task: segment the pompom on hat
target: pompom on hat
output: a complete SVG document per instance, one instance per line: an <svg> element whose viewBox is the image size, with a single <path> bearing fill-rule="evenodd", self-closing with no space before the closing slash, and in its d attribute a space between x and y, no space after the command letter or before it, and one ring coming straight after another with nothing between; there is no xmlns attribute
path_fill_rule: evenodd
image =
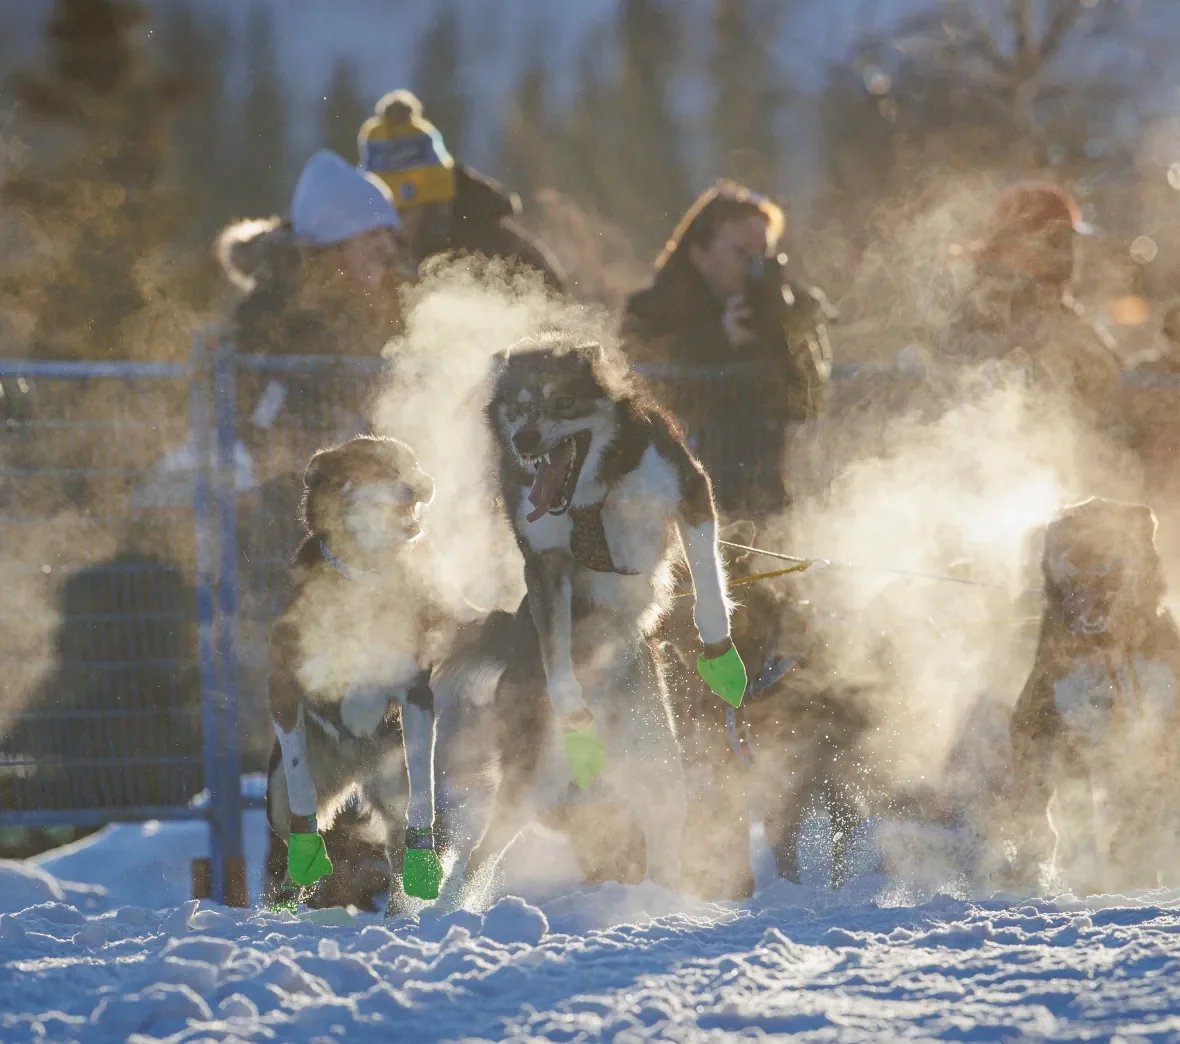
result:
<svg viewBox="0 0 1180 1044"><path fill-rule="evenodd" d="M422 116L422 102L407 90L396 90L381 98L375 108L376 115L365 122L357 136L361 167L382 180L389 188L398 207L403 208L454 201L455 193L454 162L437 128Z"/></svg>
<svg viewBox="0 0 1180 1044"><path fill-rule="evenodd" d="M296 185L291 206L291 227L297 239L314 247L333 246L351 238L381 228L400 229L398 212L387 186L377 178L359 171L336 153L323 149L315 153L306 163Z"/></svg>

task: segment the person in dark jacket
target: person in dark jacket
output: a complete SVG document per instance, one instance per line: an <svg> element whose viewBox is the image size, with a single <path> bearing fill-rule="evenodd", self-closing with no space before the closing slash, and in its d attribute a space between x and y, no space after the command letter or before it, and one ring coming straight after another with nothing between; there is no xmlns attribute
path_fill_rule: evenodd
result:
<svg viewBox="0 0 1180 1044"><path fill-rule="evenodd" d="M780 207L734 182L722 181L702 194L680 221L657 261L652 285L629 298L621 327L628 358L652 379L658 393L686 429L690 442L711 475L719 504L725 513L775 511L786 503L784 464L786 442L795 426L821 413L832 360L826 325L835 315L821 290L794 285L784 277L785 256L777 252L785 221Z"/></svg>
<svg viewBox="0 0 1180 1044"><path fill-rule="evenodd" d="M985 239L968 248L974 263L973 280L939 346L939 361L953 365L1000 365L1002 372L1020 371L1039 393L1051 395L1082 420L1110 434L1121 429L1120 360L1113 338L1104 327L1090 319L1071 291L1076 272L1080 238L1094 232L1082 219L1076 203L1059 185L1036 182L1016 186L1001 197L991 217Z"/></svg>
<svg viewBox="0 0 1180 1044"><path fill-rule="evenodd" d="M229 281L242 295L232 309L231 328L238 350L251 353L376 355L400 326L400 305L396 290L409 264L399 215L386 186L379 179L362 174L335 153L323 149L308 160L295 188L289 216L232 222L217 238L216 255Z"/></svg>
<svg viewBox="0 0 1180 1044"><path fill-rule="evenodd" d="M396 90L384 96L376 105L375 114L362 126L358 138L361 167L386 183L402 216L405 233L417 263L441 254L468 254L509 260L541 272L548 286L559 293L565 290L566 278L555 258L544 244L529 235L515 220L521 209L519 197L496 182L453 160L438 130L423 116L421 100L407 90Z"/></svg>

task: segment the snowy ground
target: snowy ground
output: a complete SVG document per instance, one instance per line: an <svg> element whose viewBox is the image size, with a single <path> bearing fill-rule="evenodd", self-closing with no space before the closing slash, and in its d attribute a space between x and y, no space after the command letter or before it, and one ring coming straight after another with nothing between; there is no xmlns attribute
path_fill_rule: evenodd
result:
<svg viewBox="0 0 1180 1044"><path fill-rule="evenodd" d="M1155 892L1129 897L963 900L940 895L921 903L898 880L863 876L839 894L775 881L742 906L698 904L647 885L541 897L562 890L560 854L539 859L541 840L517 855L508 880L531 899L503 898L485 911L394 922L327 911L312 920L183 900L189 887L189 858L203 853L203 833L197 823L110 828L84 842L29 863L0 863L0 1041L186 1041L365 1042L518 1039L557 1041L712 1040L792 1034L804 1040L1180 1040L1180 892ZM541 863L558 868L544 883L524 871ZM247 853L257 867L260 845Z"/></svg>

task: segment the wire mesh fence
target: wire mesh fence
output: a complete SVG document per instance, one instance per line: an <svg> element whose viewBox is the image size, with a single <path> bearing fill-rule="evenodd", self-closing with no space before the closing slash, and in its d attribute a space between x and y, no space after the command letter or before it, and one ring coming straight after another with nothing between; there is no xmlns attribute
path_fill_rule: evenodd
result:
<svg viewBox="0 0 1180 1044"><path fill-rule="evenodd" d="M238 355L228 343L207 351L201 338L190 365L0 362L0 730L0 826L93 825L116 819L206 817L211 828L213 895L226 894L222 856L241 856L241 770L263 768L273 740L266 707L268 631L288 595L289 562L303 536L299 521L303 469L315 450L367 431L385 363L375 358ZM792 483L821 489L838 463L825 448L825 438L855 419L896 416L923 383L920 371L838 369L825 420L790 428L759 406L764 375L749 367L705 368L664 367L644 373L655 393L683 420L689 442L710 472L723 510L732 514L761 503L785 472ZM1179 382L1173 375L1130 375L1126 382L1133 395L1173 396ZM813 459L801 464L800 447L811 447ZM204 788L208 801L192 800Z"/></svg>
<svg viewBox="0 0 1180 1044"><path fill-rule="evenodd" d="M202 786L201 687L197 671L192 499L147 496L160 467L160 446L183 445L187 437L187 370L182 367L4 363L0 372L0 579L5 593L0 615L0 821L7 823L81 822L99 813L144 815L146 810L184 807Z"/></svg>

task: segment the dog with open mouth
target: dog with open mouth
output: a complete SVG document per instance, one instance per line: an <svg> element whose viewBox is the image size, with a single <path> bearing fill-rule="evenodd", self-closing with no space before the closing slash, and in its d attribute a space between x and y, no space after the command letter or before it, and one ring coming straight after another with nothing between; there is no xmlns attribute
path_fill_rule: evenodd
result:
<svg viewBox="0 0 1180 1044"><path fill-rule="evenodd" d="M1180 779L1180 748L1176 734L1180 672L1180 638L1172 614L1164 607L1165 585L1155 542L1156 519L1149 507L1095 498L1065 508L1044 528L1044 603L1035 664L1012 715L1013 776L1007 800L1002 803L1003 830L1017 847L1013 878L1036 886L1040 865L1047 864L1070 888L1090 890L1157 886L1161 874L1175 873L1177 826L1176 786Z"/></svg>
<svg viewBox="0 0 1180 1044"><path fill-rule="evenodd" d="M718 552L716 517L709 480L668 417L645 399L623 362L603 346L552 333L524 341L494 358L492 396L485 412L498 453L500 498L524 559L527 596L519 626L527 639L500 680L496 700L501 713L525 723L501 744L499 782L487 826L465 869L472 875L498 857L526 823L554 806L595 802L627 806L644 831L648 877L675 888L685 807L680 755L661 667L653 650L652 635L670 600L673 563L683 556L695 588L694 620L704 648L698 669L721 697L739 703L746 684L744 667L729 636L729 600Z"/></svg>

